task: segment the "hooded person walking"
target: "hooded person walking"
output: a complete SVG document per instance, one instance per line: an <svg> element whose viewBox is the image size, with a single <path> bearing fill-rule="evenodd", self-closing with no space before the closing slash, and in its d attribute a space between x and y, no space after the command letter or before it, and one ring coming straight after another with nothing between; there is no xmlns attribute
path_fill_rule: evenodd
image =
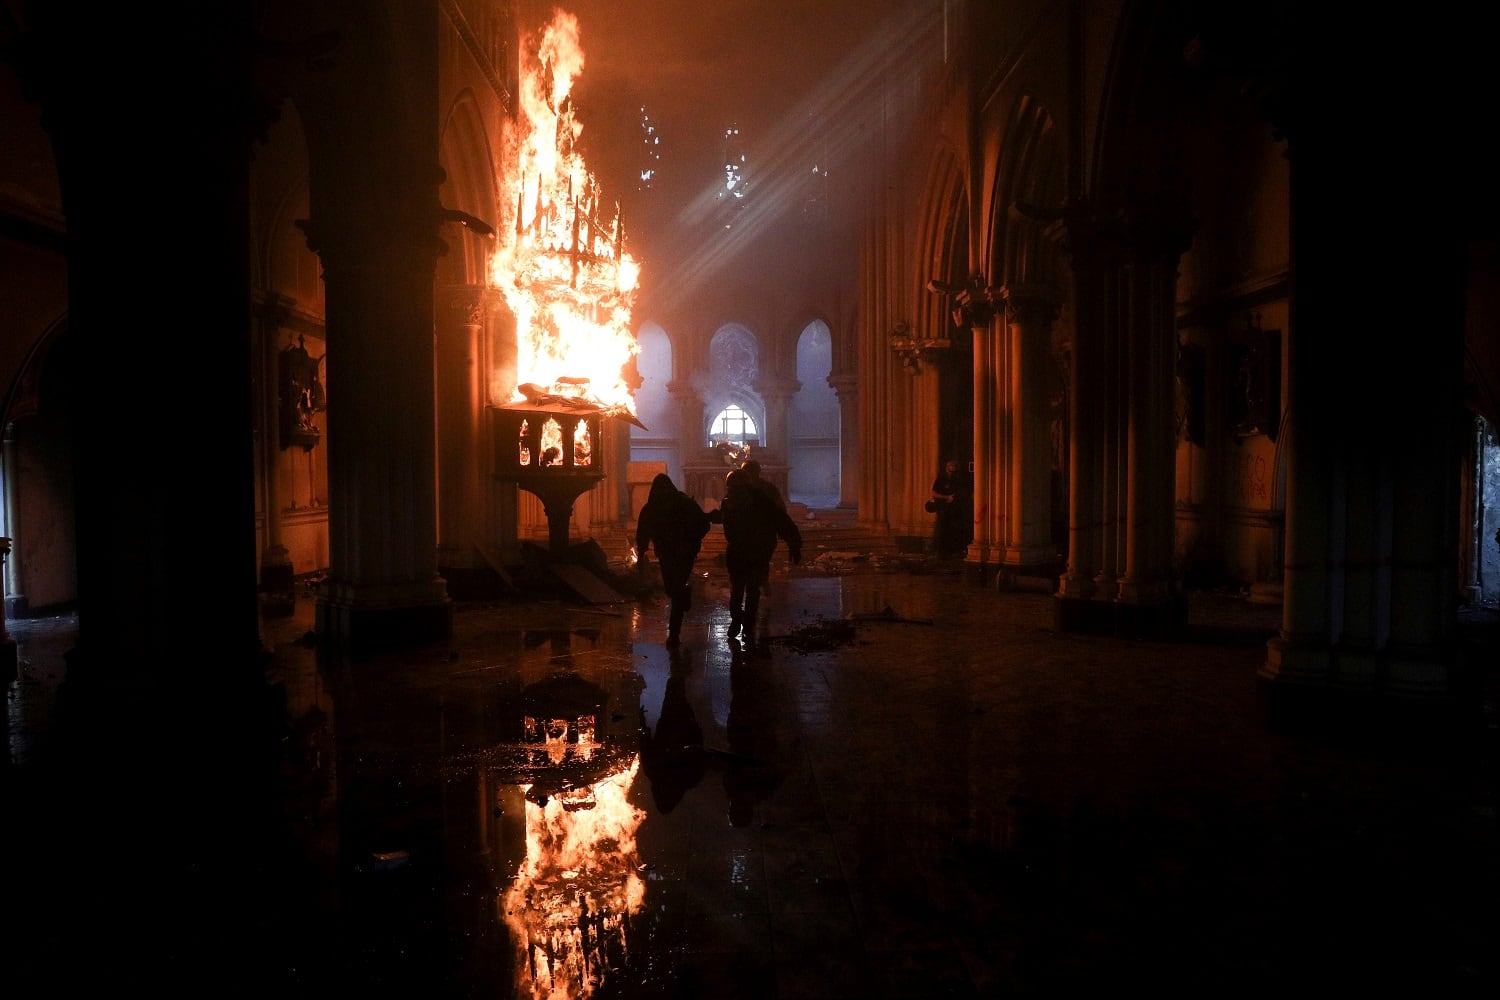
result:
<svg viewBox="0 0 1500 1000"><path fill-rule="evenodd" d="M682 621L691 604L690 576L704 539L710 528L709 517L692 497L677 489L668 475L661 473L654 476L647 499L638 516L635 541L638 558L645 561L648 546L654 550L670 606L667 645L672 646L679 644Z"/></svg>
<svg viewBox="0 0 1500 1000"><path fill-rule="evenodd" d="M728 638L733 640L743 632L746 641L753 643L761 593L768 579L771 561L778 540L786 542L790 563L800 563L802 544L800 531L785 509L754 486L751 477L741 470L734 470L726 478L726 494L719 508L707 515L713 522L722 524L726 541L725 562L730 578L730 621Z"/></svg>

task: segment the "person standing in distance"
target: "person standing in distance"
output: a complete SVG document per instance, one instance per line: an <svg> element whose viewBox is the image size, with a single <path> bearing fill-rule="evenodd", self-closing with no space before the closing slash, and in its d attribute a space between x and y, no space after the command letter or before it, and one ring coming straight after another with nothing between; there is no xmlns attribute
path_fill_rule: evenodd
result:
<svg viewBox="0 0 1500 1000"><path fill-rule="evenodd" d="M962 469L958 460L949 458L932 484L929 508L934 510L937 516L934 532L934 544L940 558L951 558L962 555L972 540L972 491L967 473Z"/></svg>

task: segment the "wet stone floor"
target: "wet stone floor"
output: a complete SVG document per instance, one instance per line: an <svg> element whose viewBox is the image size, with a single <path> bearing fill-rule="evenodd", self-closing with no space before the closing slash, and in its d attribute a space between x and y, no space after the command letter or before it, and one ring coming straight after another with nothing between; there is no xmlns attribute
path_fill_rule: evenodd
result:
<svg viewBox="0 0 1500 1000"><path fill-rule="evenodd" d="M72 633L69 618L16 623L20 677L10 688L5 803L6 993L15 999L142 988L157 996L836 998L1058 996L1105 987L1215 996L1271 988L1421 987L1433 996L1487 995L1497 984L1496 744L1492 714L1422 750L1288 733L1268 722L1256 678L1278 612L1231 599L1196 601L1197 637L1171 644L1055 633L1048 593L982 588L951 572L777 573L752 644L725 640L727 580L712 568L700 575L680 647L667 648L662 595L600 605L559 600L460 603L451 643L339 662L304 641L314 610L304 593L291 617L265 620L268 753L243 755L217 742L177 692L112 692L108 733L86 741L57 723L54 695Z"/></svg>

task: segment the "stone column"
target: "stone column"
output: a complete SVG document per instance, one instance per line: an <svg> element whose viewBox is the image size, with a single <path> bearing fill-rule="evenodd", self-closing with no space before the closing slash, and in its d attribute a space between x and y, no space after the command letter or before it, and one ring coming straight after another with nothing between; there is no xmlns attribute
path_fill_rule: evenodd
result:
<svg viewBox="0 0 1500 1000"><path fill-rule="evenodd" d="M1126 429L1125 516L1121 525L1123 566L1118 599L1125 607L1121 613L1136 620L1124 623L1127 633L1172 634L1185 619L1173 573L1175 518L1175 444L1174 379L1177 342L1175 300L1178 265L1191 235L1191 216L1187 203L1169 196L1137 208L1128 222L1127 311L1122 318L1127 377L1122 407Z"/></svg>
<svg viewBox="0 0 1500 1000"><path fill-rule="evenodd" d="M1464 286L1451 276L1463 273L1437 255L1416 265L1423 288L1432 291L1433 301L1423 316L1433 324L1422 350L1392 361L1390 385L1400 387L1385 398L1402 398L1402 406L1392 413L1389 453L1393 482L1390 550L1389 643L1383 669L1385 693L1422 699L1453 697L1453 670L1458 656L1455 639L1458 597L1459 502L1456 470L1460 467L1460 431L1466 418L1459 360L1463 356Z"/></svg>
<svg viewBox="0 0 1500 1000"><path fill-rule="evenodd" d="M766 377L757 381L754 387L761 397L766 407L766 427L762 429L766 446L779 461L786 462L789 456L789 446L788 411L791 398L802 387L796 379L776 377Z"/></svg>
<svg viewBox="0 0 1500 1000"><path fill-rule="evenodd" d="M486 316L490 307L488 291L482 285L450 288L439 295L435 339L435 381L437 433L437 564L440 568L473 569L481 562L476 549L490 534L481 520L483 507L480 476L484 463L480 454L486 387L483 366L483 340Z"/></svg>
<svg viewBox="0 0 1500 1000"><path fill-rule="evenodd" d="M856 509L858 505L858 479L859 473L858 420L858 376L851 374L832 374L827 377L828 384L834 391L838 400L840 413L840 482L838 508L843 509Z"/></svg>
<svg viewBox="0 0 1500 1000"><path fill-rule="evenodd" d="M28 6L26 47L43 57L27 61L28 88L40 104L57 162L67 227L69 336L73 350L93 374L88 407L75 407L74 478L79 635L67 667L69 687L146 681L161 693L153 711L191 699L193 717L171 710L171 732L186 742L232 730L227 708L263 685L257 587L251 368L250 164L253 141L264 121L251 84L256 43L248 5L224 4L210 17L186 16L182 9L107 7L60 0ZM175 225L186 243L173 257L171 306L152 301L145 314L150 336L130 335L142 324L142 290L162 286L162 258L142 249L142 240ZM142 475L140 448L125 446L119 421L134 414L129 440L171 456ZM153 169L120 170L120 156L149 154ZM143 734L162 720L154 716L129 720ZM83 20L90 39L116 42L107 46L79 41ZM195 757L215 760L214 746Z"/></svg>
<svg viewBox="0 0 1500 1000"><path fill-rule="evenodd" d="M1342 507L1337 469L1344 467L1344 449L1369 434L1353 420L1345 420L1329 386L1351 387L1330 332L1346 325L1350 288L1336 276L1347 271L1348 236L1330 215L1328 223L1314 223L1347 185L1343 155L1329 145L1308 161L1296 154L1301 138L1291 143L1290 212L1292 257L1296 265L1285 344L1287 426L1277 444L1287 452L1282 628L1268 644L1267 659L1259 675L1275 689L1321 687L1329 681L1335 616L1332 596L1336 583L1333 568L1337 511ZM1317 131L1306 136L1319 142Z"/></svg>
<svg viewBox="0 0 1500 1000"><path fill-rule="evenodd" d="M1003 560L1010 537L1010 496L1013 486L1009 460L1012 432L1009 419L1009 407L1012 395L1011 360L1003 324L990 322L973 325L972 369L973 385L973 449L974 453L973 500L974 521L973 536L966 558L974 563L979 582L987 585L997 563Z"/></svg>
<svg viewBox="0 0 1500 1000"><path fill-rule="evenodd" d="M280 498L281 409L282 405L280 373L281 333L289 324L295 302L286 296L265 295L255 308L253 341L261 349L254 361L260 372L258 459L261 475L260 499L264 524L264 536L260 559L259 581L263 613L278 617L289 615L295 611L295 567L288 550L282 543L282 506Z"/></svg>
<svg viewBox="0 0 1500 1000"><path fill-rule="evenodd" d="M1263 679L1294 684L1318 684L1326 681L1330 667L1332 524L1335 501L1334 459L1327 430L1319 426L1319 397L1328 383L1318 378L1319 356L1328 353L1300 335L1296 322L1288 329L1287 427L1278 443L1288 454L1286 487L1282 625L1278 635L1269 641L1266 663L1260 672Z"/></svg>
<svg viewBox="0 0 1500 1000"><path fill-rule="evenodd" d="M1058 316L1059 306L1056 295L1039 289L1009 288L1004 292L1010 363L1009 421L1010 429L1008 528L1003 561L1006 566L1029 566L1053 562L1057 555L1051 539L1051 466L1049 354L1052 324Z"/></svg>
<svg viewBox="0 0 1500 1000"><path fill-rule="evenodd" d="M1058 585L1056 613L1059 627L1067 631L1088 627L1090 615L1086 603L1096 596L1096 580L1104 564L1104 534L1106 451L1109 416L1106 406L1106 379L1109 366L1107 330L1112 307L1118 296L1115 278L1120 237L1111 220L1103 218L1085 203L1069 206L1047 232L1067 254L1073 270L1073 298L1076 316L1068 397L1069 461L1069 523L1067 565Z"/></svg>
<svg viewBox="0 0 1500 1000"><path fill-rule="evenodd" d="M28 611L19 560L9 553L10 541L20 535L19 500L20 467L13 422L4 426L3 449L4 491L5 519L0 528L7 540L7 556L4 561L4 618L23 617ZM0 633L4 623L0 622Z"/></svg>
<svg viewBox="0 0 1500 1000"><path fill-rule="evenodd" d="M1467 467L1463 481L1462 489L1461 506L1462 551L1461 562L1463 569L1459 600L1466 604L1480 597L1482 592L1482 559L1486 541L1483 530L1482 509L1485 468L1486 434L1481 418L1475 414L1470 417L1471 427L1463 459Z"/></svg>
<svg viewBox="0 0 1500 1000"><path fill-rule="evenodd" d="M1129 303L1124 261L1117 256L1102 270L1103 296L1096 350L1091 359L1079 358L1077 363L1094 368L1098 393L1092 430L1098 447L1095 514L1098 526L1098 552L1093 579L1093 596L1101 602L1113 602L1119 596L1119 580L1124 571L1124 526L1127 515L1125 485L1128 474L1128 416L1125 408L1130 396L1126 322L1123 315ZM1103 624L1113 631L1113 608L1106 608ZM1118 256L1122 251L1121 245L1112 248Z"/></svg>
<svg viewBox="0 0 1500 1000"><path fill-rule="evenodd" d="M318 604L318 626L321 639L357 652L382 645L428 641L446 636L451 629L451 605L436 565L436 448L433 431L435 404L433 340L434 270L440 245L436 235L437 219L418 216L409 210L309 223L309 244L323 261L327 303L328 457L330 485L330 567Z"/></svg>
<svg viewBox="0 0 1500 1000"><path fill-rule="evenodd" d="M897 270L886 266L893 254L888 249L891 234L882 221L886 211L883 186L877 186L862 233L858 289L858 332L854 335L855 357L851 368L858 382L859 404L857 408L859 464L856 505L859 526L883 532L892 528L889 465L896 441L895 408L892 401L898 369L889 344L889 333L902 319L887 288Z"/></svg>
<svg viewBox="0 0 1500 1000"><path fill-rule="evenodd" d="M1338 601L1341 630L1330 650L1330 677L1338 683L1367 688L1376 675L1378 654L1385 641L1389 608L1385 606L1390 564L1391 477L1389 467L1381 468L1384 463L1360 462L1350 468L1341 468L1333 472L1334 494L1343 512L1342 598Z"/></svg>
<svg viewBox="0 0 1500 1000"><path fill-rule="evenodd" d="M14 638L9 634L5 619L8 615L0 612L0 682L8 684L16 680L18 676L18 649ZM0 579L7 579L11 553L11 538L7 536L0 536L0 562L4 563L4 573L0 573ZM8 590L4 596L8 600Z"/></svg>
<svg viewBox="0 0 1500 1000"><path fill-rule="evenodd" d="M708 446L702 418L704 406L702 395L690 381L675 379L668 384L667 389L677 406L677 453L680 466L696 459L703 449Z"/></svg>

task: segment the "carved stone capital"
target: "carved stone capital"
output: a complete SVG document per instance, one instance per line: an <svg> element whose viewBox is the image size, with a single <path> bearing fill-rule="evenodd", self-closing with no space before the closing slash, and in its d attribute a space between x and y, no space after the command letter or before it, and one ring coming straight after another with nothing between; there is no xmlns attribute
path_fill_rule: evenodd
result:
<svg viewBox="0 0 1500 1000"><path fill-rule="evenodd" d="M897 324L888 337L891 348L905 369L913 375L921 375L927 363L935 363L944 356L953 345L952 339L948 337L919 337L905 321ZM956 315L955 322L960 319Z"/></svg>
<svg viewBox="0 0 1500 1000"><path fill-rule="evenodd" d="M964 282L946 282L935 279L927 282L927 291L946 296L951 304L951 317L955 326L981 329L989 326L1001 308L1001 289L988 285L983 272L973 271Z"/></svg>
<svg viewBox="0 0 1500 1000"><path fill-rule="evenodd" d="M841 401L856 399L858 394L858 377L854 374L831 374L824 379Z"/></svg>
<svg viewBox="0 0 1500 1000"><path fill-rule="evenodd" d="M438 236L438 219L434 216L425 220L409 211L380 219L321 218L296 220L295 225L304 233L308 247L321 258L325 270L361 270L384 271L418 262L423 266L430 266L446 251L446 246Z"/></svg>
<svg viewBox="0 0 1500 1000"><path fill-rule="evenodd" d="M783 401L790 398L800 390L802 384L794 379L771 377L756 381L753 387L762 397L766 402L777 401Z"/></svg>

